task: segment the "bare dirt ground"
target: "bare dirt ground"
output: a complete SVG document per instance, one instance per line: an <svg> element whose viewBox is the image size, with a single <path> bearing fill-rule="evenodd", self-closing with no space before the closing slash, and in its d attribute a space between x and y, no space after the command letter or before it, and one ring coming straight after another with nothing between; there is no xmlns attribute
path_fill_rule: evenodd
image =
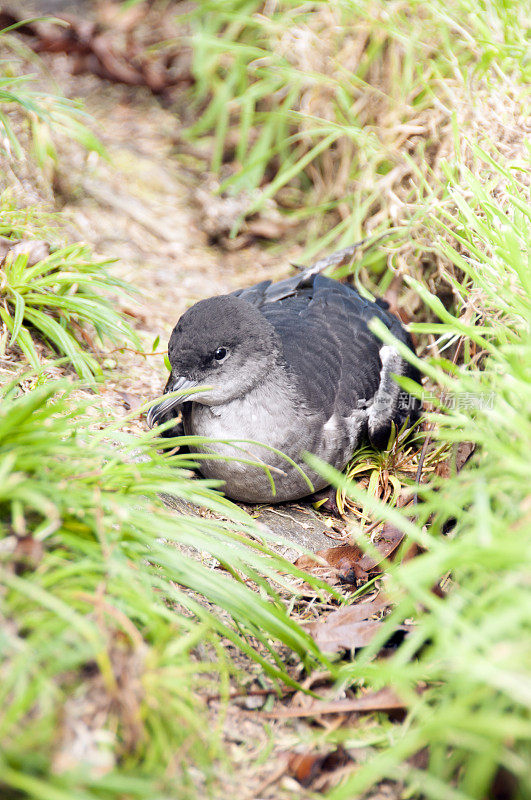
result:
<svg viewBox="0 0 531 800"><path fill-rule="evenodd" d="M109 86L87 76L84 98L87 109L97 122L95 128L109 152L110 163L89 157L74 146L68 164L59 164L57 183L65 214L78 236L92 244L98 254L118 260L112 270L140 290L133 303L128 297L117 299L125 312L132 312L135 326L149 352L156 337L161 336L157 351L164 351L173 326L186 308L196 300L269 278L285 277L291 270L289 263L296 258L296 248L280 259L256 244L231 253L211 245L200 223L201 209L194 200L195 184L171 152L179 120L146 93ZM309 729L306 721L273 722L266 725L247 712L264 700L263 696L240 699L227 709L222 701L210 701L212 725L223 719L223 739L232 763L225 784L243 798L303 797L306 791L287 771L288 755ZM167 377L162 355L144 356L131 351L110 354L108 364L117 363L112 376L101 390L101 399L107 413L118 416L159 394ZM308 505L252 510L270 529L314 551L337 543L339 533L329 530L325 516L315 514ZM253 664L241 663L242 668L256 672ZM139 423L134 421L127 426L134 431Z"/></svg>

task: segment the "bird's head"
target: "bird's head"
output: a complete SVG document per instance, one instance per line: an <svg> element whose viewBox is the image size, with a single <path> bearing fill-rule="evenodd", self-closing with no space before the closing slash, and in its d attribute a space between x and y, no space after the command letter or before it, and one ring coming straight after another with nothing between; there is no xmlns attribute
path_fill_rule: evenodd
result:
<svg viewBox="0 0 531 800"><path fill-rule="evenodd" d="M229 294L200 301L193 306L180 318L171 335L168 348L171 373L165 388L165 393L180 391L181 395L172 397L151 408L148 417L148 424L152 427L168 418L169 413L175 411L179 405L188 400L211 406L221 405L246 394L263 378L275 363L280 349L277 335L273 327L252 304ZM209 387L202 390L194 391L199 387Z"/></svg>

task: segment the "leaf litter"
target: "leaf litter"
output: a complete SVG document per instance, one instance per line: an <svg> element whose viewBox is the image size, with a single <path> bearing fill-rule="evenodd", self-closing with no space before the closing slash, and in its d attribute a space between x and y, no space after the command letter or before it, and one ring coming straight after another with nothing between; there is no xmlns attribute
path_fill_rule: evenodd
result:
<svg viewBox="0 0 531 800"><path fill-rule="evenodd" d="M102 3L95 11L97 19L92 19L66 14L59 14L54 21L29 20L24 12L13 6L8 6L0 11L0 28L17 25L17 31L35 53L63 53L69 56L72 74L91 73L104 80L135 87L145 87L157 95L165 94L174 86L192 83L189 54L182 46L160 47L160 42L176 37L176 29L170 25L171 15L151 14L148 25L144 22L150 9L144 4L129 9L124 15L114 3ZM156 54L151 53L148 46L159 44Z"/></svg>

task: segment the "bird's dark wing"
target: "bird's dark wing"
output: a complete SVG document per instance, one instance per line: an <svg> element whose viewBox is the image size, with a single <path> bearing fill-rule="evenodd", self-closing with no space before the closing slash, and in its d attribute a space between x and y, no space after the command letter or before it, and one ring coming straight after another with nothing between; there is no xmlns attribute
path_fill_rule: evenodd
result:
<svg viewBox="0 0 531 800"><path fill-rule="evenodd" d="M343 416L349 416L358 408L363 408L376 394L380 386L382 365L380 357L381 341L367 328L367 323L375 317L381 320L397 338L412 347L410 338L398 319L379 305L363 298L353 288L317 274L309 278L302 289L275 302L263 302L261 312L274 326L281 339L285 357L302 393L311 407L329 416L336 412ZM408 367L404 364L402 374L408 374ZM394 419L396 409L388 411Z"/></svg>
<svg viewBox="0 0 531 800"><path fill-rule="evenodd" d="M366 322L376 316L383 321L395 337L412 347L411 339L396 316L387 311L388 306L386 302L380 299L375 302L362 298L356 290L349 286L323 276L314 270L322 263L317 261L314 266L297 275L275 283L267 280L253 286L237 290L230 294L244 300L261 309L272 303L280 303L292 313L304 311L312 300L326 296L332 292L346 297L357 306L352 308L355 315Z"/></svg>

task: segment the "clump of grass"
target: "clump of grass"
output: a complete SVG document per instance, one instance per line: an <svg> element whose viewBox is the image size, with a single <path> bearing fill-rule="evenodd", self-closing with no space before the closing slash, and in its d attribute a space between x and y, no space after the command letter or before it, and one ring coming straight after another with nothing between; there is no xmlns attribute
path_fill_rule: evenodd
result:
<svg viewBox="0 0 531 800"><path fill-rule="evenodd" d="M449 477L434 477L419 486L414 518L388 505L344 477L328 473L351 501L397 526L427 551L413 560L389 567L386 589L398 601L388 625L414 618L416 631L392 658L374 660L388 628L341 670L341 680L374 686L390 685L409 703L409 715L400 727L381 719L377 726L358 724L333 735L333 739L351 747L370 747L371 756L344 784L330 792L333 800L357 796L384 778L405 782L408 792L432 798L479 800L489 795L497 778L517 787L513 796L524 799L530 793L531 707L529 632L531 533L528 516L529 447L531 428L528 410L531 355L531 287L528 274L530 209L527 190L511 164L500 158L499 166L478 147L474 150L479 162L496 174L482 184L467 169L450 179L448 189L455 208L432 218L434 247L460 269L459 306L453 315L423 286L416 287L440 321L415 326L418 332L431 333L439 347L459 337L464 357L461 366L437 355L418 363L447 397L439 411L428 414L436 447L466 441L476 444L476 453L467 468ZM449 591L444 599L431 592L432 586L449 576ZM421 751L422 769L416 766Z"/></svg>
<svg viewBox="0 0 531 800"><path fill-rule="evenodd" d="M33 151L39 166L43 167L52 159L56 159L57 155L54 138L61 135L76 140L85 148L105 155L104 147L87 125L89 117L79 102L36 88L37 74L22 73L18 61L36 60L34 56L21 45L20 41L11 35L24 21L0 30L0 44L3 56L0 61L0 128L4 134L2 151L12 158L21 159L25 153L24 143L20 141L18 128L10 118L14 110L27 118L31 128ZM27 20L27 22L46 21L64 26L64 21L49 17Z"/></svg>
<svg viewBox="0 0 531 800"><path fill-rule="evenodd" d="M19 790L30 798L67 797L74 787L88 797L111 797L137 791L151 797L165 791L173 797L189 797L194 787L188 771L199 768L203 782L212 779L220 740L204 719L200 691L222 691L234 669L225 649L232 642L273 679L295 684L274 645L283 643L308 664L328 664L308 635L290 618L276 589L290 592L288 573L298 571L266 548L249 516L211 489L208 481L190 480L185 458L172 463L157 453L152 432L140 438L121 435L116 428L94 433L84 405L74 400L70 384L43 380L22 396L16 383L5 386L0 407L0 569L3 625L0 703L0 786L3 792ZM158 497L161 492L208 507L230 521L171 513ZM82 716L85 746L80 757L76 737ZM198 560L197 551L211 554L206 564ZM246 585L246 580L259 585L261 597ZM215 567L225 563L228 573Z"/></svg>
<svg viewBox="0 0 531 800"><path fill-rule="evenodd" d="M29 205L22 209L10 190L5 190L0 199L0 236L8 241L4 243L8 248L10 241L25 240L33 239L55 243L60 241L59 225L59 217L40 205Z"/></svg>
<svg viewBox="0 0 531 800"><path fill-rule="evenodd" d="M472 107L466 88L473 75L476 107L484 100L485 86L503 74L512 89L527 76L524 9L517 5L508 10L506 3L420 2L365 0L360 3L314 2L302 5L288 0L270 6L256 0L229 3L216 0L199 4L191 14L195 106L202 112L185 134L192 140L207 138L211 143L211 169L219 172L225 159L235 167L221 185L220 191L249 194L248 214L254 213L271 197L298 219L308 219L304 240L315 236L306 253L335 244L340 247L361 237L364 231L386 229L414 214L418 204L433 199L434 178L440 177L439 162L453 151L457 112L459 125L475 124L484 112ZM385 267L385 258L366 263L376 273ZM493 124L491 109L484 114Z"/></svg>
<svg viewBox="0 0 531 800"><path fill-rule="evenodd" d="M108 268L111 262L95 259L87 245L79 243L61 247L58 217L34 205L23 208L24 200L15 201L11 192L5 190L0 199L0 232L3 238L3 259L0 265L0 350L4 355L7 347L18 346L30 364L37 368L41 362L35 339L44 340L56 353L69 359L79 376L88 381L101 372L95 352L94 333L101 342L106 339L119 344L130 342L139 347L138 338L126 320L113 306L109 298L109 293L126 289L125 284L109 274ZM82 120L89 119L78 104L33 87L35 75L18 75L15 53L26 52L8 33L16 26L0 31L0 46L8 56L0 61L0 125L3 129L4 154L9 160L23 158L25 140L19 137L24 131L16 115L26 115L31 128L34 151L41 166L55 156L52 132L56 135L68 134L86 147L104 154L101 146ZM54 248L50 254L34 263L27 252L11 252L10 242L14 247L19 239L28 240L28 251L32 250L31 240L39 239L54 243Z"/></svg>
<svg viewBox="0 0 531 800"><path fill-rule="evenodd" d="M431 450L427 456L422 457L422 445L426 435L405 428L400 431L393 431L386 449L378 452L368 445L355 452L351 461L347 466L344 473L347 479L355 482L366 490L369 496L373 496L392 506L396 506L399 501L407 501L411 499L420 465L425 476L432 472L448 451L446 444ZM343 488L338 488L336 495L336 502L339 512L343 514L354 512L357 520L362 526L371 519L365 508L352 500Z"/></svg>
<svg viewBox="0 0 531 800"><path fill-rule="evenodd" d="M13 254L9 250L0 268L0 318L4 327L3 348L17 344L30 364L38 368L41 362L34 340L35 335L51 346L53 350L69 359L80 377L89 381L102 370L94 353L96 346L90 332L94 332L102 343L106 338L118 344L128 341L138 346L140 341L129 324L113 306L109 298L109 290L122 291L128 288L122 281L110 275L107 269L111 262L95 260L87 244L78 243L59 248L36 263L28 263L28 253Z"/></svg>

